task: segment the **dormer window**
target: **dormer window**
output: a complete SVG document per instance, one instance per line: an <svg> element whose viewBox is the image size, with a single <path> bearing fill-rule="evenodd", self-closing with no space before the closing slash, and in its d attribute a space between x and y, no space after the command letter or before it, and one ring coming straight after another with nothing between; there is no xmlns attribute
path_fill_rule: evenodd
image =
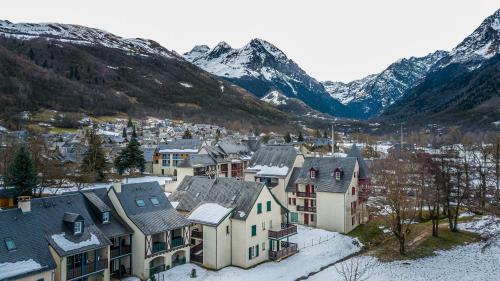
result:
<svg viewBox="0 0 500 281"><path fill-rule="evenodd" d="M155 206L158 206L159 205L159 201L157 197L151 197L150 199L151 203Z"/></svg>
<svg viewBox="0 0 500 281"><path fill-rule="evenodd" d="M110 215L109 212L106 212L102 213L102 222L104 223L108 223L110 219Z"/></svg>
<svg viewBox="0 0 500 281"><path fill-rule="evenodd" d="M81 234L83 230L83 223L80 221L76 221L74 224L74 234Z"/></svg>
<svg viewBox="0 0 500 281"><path fill-rule="evenodd" d="M311 179L315 179L317 175L317 170L316 170L313 168L311 168L309 172L310 176Z"/></svg>
<svg viewBox="0 0 500 281"><path fill-rule="evenodd" d="M7 249L8 251L12 251L17 249L17 248L14 242L11 238L6 238L4 241Z"/></svg>

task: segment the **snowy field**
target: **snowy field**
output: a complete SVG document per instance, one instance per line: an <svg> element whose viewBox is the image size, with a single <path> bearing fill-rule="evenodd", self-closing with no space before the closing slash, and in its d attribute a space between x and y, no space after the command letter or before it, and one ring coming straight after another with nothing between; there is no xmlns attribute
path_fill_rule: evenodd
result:
<svg viewBox="0 0 500 281"><path fill-rule="evenodd" d="M368 257L364 256L359 259L366 259L360 264L366 264L368 259L373 266L366 275L368 281L414 280L418 281L423 280L457 281L490 280L500 280L500 238L497 236L494 243L489 247L482 249L486 242L475 243L463 246L460 246L448 251L439 251L433 256L417 260L401 261L386 263L379 262L373 257ZM484 228L491 220L488 216L478 221L471 223L463 223L459 225L461 229L477 232L482 234L496 232L497 234L500 229L500 223ZM335 280L342 280L341 276L333 266L307 279L312 281Z"/></svg>
<svg viewBox="0 0 500 281"><path fill-rule="evenodd" d="M171 177L159 176L145 176L141 177L123 179L122 182L124 184L129 183L133 183L146 182L157 181L162 187L165 183L165 181L171 180ZM77 191L76 186L71 188L63 188L59 189L47 188L44 189L44 193L49 194L61 194L67 192ZM107 183L97 183L88 185L87 184L83 190L95 189L100 188L108 188L112 185L112 181Z"/></svg>
<svg viewBox="0 0 500 281"><path fill-rule="evenodd" d="M259 280L288 281L304 276L311 272L319 270L323 266L327 265L360 250L359 244L350 237L333 232L299 226L297 235L290 239L291 242L298 243L300 252L297 254L279 262L267 262L250 269L246 270L234 267L227 267L218 271L208 271L194 264L188 264L176 267L163 273L157 280L177 280L232 281L236 280L249 281ZM198 276L197 278L190 278L191 268L195 268Z"/></svg>

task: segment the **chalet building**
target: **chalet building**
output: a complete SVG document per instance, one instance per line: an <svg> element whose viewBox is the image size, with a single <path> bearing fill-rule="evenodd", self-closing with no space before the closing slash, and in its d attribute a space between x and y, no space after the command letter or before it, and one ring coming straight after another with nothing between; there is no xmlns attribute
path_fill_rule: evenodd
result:
<svg viewBox="0 0 500 281"><path fill-rule="evenodd" d="M198 154L201 148L203 143L200 139L177 139L165 144L159 144L154 153L153 160L153 175L163 175L177 177L177 166L185 159L192 154Z"/></svg>
<svg viewBox="0 0 500 281"><path fill-rule="evenodd" d="M109 198L119 215L134 232L131 245L133 254L132 265L132 272L141 278L146 279L158 272L164 271L190 261L190 222L176 212L165 195L164 191L157 182L151 182L128 184L122 184L116 181L108 192Z"/></svg>
<svg viewBox="0 0 500 281"><path fill-rule="evenodd" d="M1 211L0 215L1 239L5 248L0 249L0 279L15 280L110 280L110 247L112 243L105 233L112 230L120 235L125 235L129 231L118 223L111 223L115 219L111 214L110 209L93 206L97 201L91 202L79 192L54 197L34 199L25 196L18 199L20 208ZM104 225L107 231L101 230Z"/></svg>
<svg viewBox="0 0 500 281"><path fill-rule="evenodd" d="M359 165L356 157L333 158L329 157L313 157L305 158L302 168L295 168L292 173L290 182L287 186L287 205L290 212L290 220L297 223L343 233L348 233L360 224L364 219L361 213L362 208L359 196Z"/></svg>
<svg viewBox="0 0 500 281"><path fill-rule="evenodd" d="M176 191L169 196L178 211L190 220L193 225L191 235L191 261L198 263L210 269L219 269L231 265L248 268L268 260L279 260L298 252L297 245L288 241L288 237L297 233L296 225L287 224L286 210L263 183L242 181L234 178L222 178L211 179L207 177L195 176L186 176Z"/></svg>
<svg viewBox="0 0 500 281"><path fill-rule="evenodd" d="M264 182L270 189L273 194L283 206L287 206L286 188L288 184L293 168L302 166L304 159L303 155L298 153L294 147L289 145L266 145L268 146L263 146L257 151L253 155L249 162L248 166L245 170L244 180L249 181Z"/></svg>
<svg viewBox="0 0 500 281"><path fill-rule="evenodd" d="M222 141L212 146L203 146L199 152L199 154L191 154L178 164L177 169L177 175L175 180L166 182L165 191L172 192L176 190L179 184L185 176L206 176L211 178L224 177L243 178L244 172L244 168L247 166L250 159L250 151L248 146L228 141Z"/></svg>

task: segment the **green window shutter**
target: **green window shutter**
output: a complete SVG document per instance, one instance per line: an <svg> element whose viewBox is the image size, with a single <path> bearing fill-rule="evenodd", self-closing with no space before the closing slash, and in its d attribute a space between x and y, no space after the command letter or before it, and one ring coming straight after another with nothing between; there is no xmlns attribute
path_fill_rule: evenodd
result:
<svg viewBox="0 0 500 281"><path fill-rule="evenodd" d="M258 203L257 206L257 214L261 214L262 212L262 203Z"/></svg>
<svg viewBox="0 0 500 281"><path fill-rule="evenodd" d="M256 233L257 229L256 225L252 225L251 230L251 234L252 236L256 236Z"/></svg>
<svg viewBox="0 0 500 281"><path fill-rule="evenodd" d="M267 209L267 212L271 211L271 201L267 201L267 207L266 205Z"/></svg>
<svg viewBox="0 0 500 281"><path fill-rule="evenodd" d="M260 256L259 255L259 245L258 244L254 247L256 247L256 257Z"/></svg>
<svg viewBox="0 0 500 281"><path fill-rule="evenodd" d="M252 259L252 247L249 247L248 250L248 254L249 260Z"/></svg>

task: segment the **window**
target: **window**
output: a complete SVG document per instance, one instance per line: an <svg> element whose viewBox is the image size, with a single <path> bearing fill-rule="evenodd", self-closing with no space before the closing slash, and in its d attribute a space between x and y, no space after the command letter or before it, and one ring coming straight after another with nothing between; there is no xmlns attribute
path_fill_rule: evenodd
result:
<svg viewBox="0 0 500 281"><path fill-rule="evenodd" d="M314 179L316 174L315 170L310 170L310 178L313 179Z"/></svg>
<svg viewBox="0 0 500 281"><path fill-rule="evenodd" d="M356 188L354 187L352 187L352 195L356 195Z"/></svg>
<svg viewBox="0 0 500 281"><path fill-rule="evenodd" d="M313 214L312 213L310 218L312 219L310 219L312 223L313 222L315 221L315 215Z"/></svg>
<svg viewBox="0 0 500 281"><path fill-rule="evenodd" d="M257 214L261 214L262 212L262 203L258 203L257 206Z"/></svg>
<svg viewBox="0 0 500 281"><path fill-rule="evenodd" d="M80 221L78 221L74 223L74 234L78 234L82 233L82 222Z"/></svg>
<svg viewBox="0 0 500 281"><path fill-rule="evenodd" d="M252 225L251 230L251 236L256 236L257 229L256 225Z"/></svg>
<svg viewBox="0 0 500 281"><path fill-rule="evenodd" d="M140 199L136 199L135 201L138 207L144 207L145 205L145 204L144 200Z"/></svg>
<svg viewBox="0 0 500 281"><path fill-rule="evenodd" d="M291 205L291 198L288 198L288 205Z"/></svg>
<svg viewBox="0 0 500 281"><path fill-rule="evenodd" d="M266 204L266 211L269 212L271 211L271 201L267 201Z"/></svg>
<svg viewBox="0 0 500 281"><path fill-rule="evenodd" d="M109 212L106 212L102 213L102 222L105 223L109 222L110 216L109 217Z"/></svg>
<svg viewBox="0 0 500 281"><path fill-rule="evenodd" d="M16 249L17 249L17 248L14 242L11 238L7 238L4 240L8 251L12 251Z"/></svg>
<svg viewBox="0 0 500 281"><path fill-rule="evenodd" d="M354 215L352 218L352 225L353 227L356 223L356 218Z"/></svg>
<svg viewBox="0 0 500 281"><path fill-rule="evenodd" d="M272 220L270 220L269 223L269 229L272 229Z"/></svg>
<svg viewBox="0 0 500 281"><path fill-rule="evenodd" d="M294 212L292 212L290 216L291 216L291 222L297 223L298 221L298 213Z"/></svg>
<svg viewBox="0 0 500 281"><path fill-rule="evenodd" d="M335 173L336 180L340 180L340 175L342 174L338 171L336 172Z"/></svg>
<svg viewBox="0 0 500 281"><path fill-rule="evenodd" d="M151 203L155 206L159 205L159 201L157 197L151 197L150 199Z"/></svg>
<svg viewBox="0 0 500 281"><path fill-rule="evenodd" d="M259 255L259 247L258 243L255 247L255 257L258 257Z"/></svg>
<svg viewBox="0 0 500 281"><path fill-rule="evenodd" d="M230 234L230 228L228 224L226 227L226 234Z"/></svg>
<svg viewBox="0 0 500 281"><path fill-rule="evenodd" d="M294 205L295 207L296 203L296 198L293 198L292 201L292 205Z"/></svg>
<svg viewBox="0 0 500 281"><path fill-rule="evenodd" d="M265 230L265 226L266 224L264 220L262 223L262 230Z"/></svg>
<svg viewBox="0 0 500 281"><path fill-rule="evenodd" d="M249 247L248 250L248 256L249 260L251 260L253 256L253 247Z"/></svg>
<svg viewBox="0 0 500 281"><path fill-rule="evenodd" d="M262 251L265 251L265 247L266 243L264 241L262 244Z"/></svg>

